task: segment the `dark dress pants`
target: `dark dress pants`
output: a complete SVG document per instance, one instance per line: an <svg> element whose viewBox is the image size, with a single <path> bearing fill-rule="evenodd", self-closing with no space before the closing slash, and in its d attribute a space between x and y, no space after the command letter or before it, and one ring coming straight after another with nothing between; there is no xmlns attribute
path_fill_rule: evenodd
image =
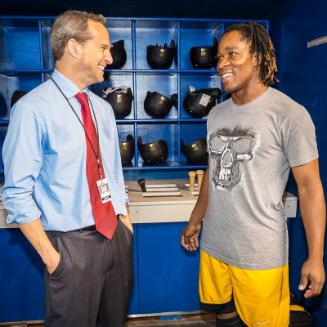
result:
<svg viewBox="0 0 327 327"><path fill-rule="evenodd" d="M128 228L118 219L118 225L112 240L106 239L94 229L69 232L47 232L50 240L61 256L59 264L55 271L50 276L45 270L46 306L46 326L53 327L123 327L127 314L129 296L132 284L132 235Z"/></svg>

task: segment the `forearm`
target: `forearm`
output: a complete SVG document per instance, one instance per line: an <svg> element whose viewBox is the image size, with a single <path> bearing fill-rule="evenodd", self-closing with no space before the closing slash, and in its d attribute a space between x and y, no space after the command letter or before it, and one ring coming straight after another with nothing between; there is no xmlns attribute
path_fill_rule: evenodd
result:
<svg viewBox="0 0 327 327"><path fill-rule="evenodd" d="M40 219L37 219L29 223L19 225L20 229L25 236L29 241L40 256L43 261L47 267L54 265L55 254L57 254L56 250L51 243L47 235L44 230L42 225Z"/></svg>
<svg viewBox="0 0 327 327"><path fill-rule="evenodd" d="M201 223L204 218L207 209L208 201L208 169L204 174L202 183L198 199L194 208L191 215L189 223L193 225L197 225L201 224Z"/></svg>
<svg viewBox="0 0 327 327"><path fill-rule="evenodd" d="M300 204L301 213L305 229L308 246L309 258L322 260L324 252L325 227L326 221L326 209L323 189L321 183L315 183L317 184L300 187L298 188Z"/></svg>
<svg viewBox="0 0 327 327"><path fill-rule="evenodd" d="M127 214L127 216L131 217L130 216L130 213L129 206L127 203L125 206Z"/></svg>
<svg viewBox="0 0 327 327"><path fill-rule="evenodd" d="M132 223L130 216L129 206L126 203L126 213L128 214L124 215L120 215L119 217L122 222L129 228L131 232L133 232L133 228Z"/></svg>

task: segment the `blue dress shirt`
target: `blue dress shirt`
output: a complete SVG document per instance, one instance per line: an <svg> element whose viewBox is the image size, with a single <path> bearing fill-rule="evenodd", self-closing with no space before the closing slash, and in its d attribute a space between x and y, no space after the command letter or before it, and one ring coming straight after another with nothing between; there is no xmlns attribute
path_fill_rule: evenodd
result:
<svg viewBox="0 0 327 327"><path fill-rule="evenodd" d="M45 230L68 231L82 228L95 224L91 206L86 171L86 143L84 129L64 97L50 78L23 97L16 103L11 112L10 121L5 141L3 147L3 156L5 176L5 183L2 194L4 206L8 212L7 222L22 224L30 222L40 217ZM112 201L116 214L126 214L125 205L127 201L121 163L117 131L113 111L108 103L87 89L85 89L94 110L98 127L100 146L105 174L108 181L112 197ZM55 70L52 76L67 98L82 121L81 106L75 96L80 90L72 82L59 72Z"/></svg>

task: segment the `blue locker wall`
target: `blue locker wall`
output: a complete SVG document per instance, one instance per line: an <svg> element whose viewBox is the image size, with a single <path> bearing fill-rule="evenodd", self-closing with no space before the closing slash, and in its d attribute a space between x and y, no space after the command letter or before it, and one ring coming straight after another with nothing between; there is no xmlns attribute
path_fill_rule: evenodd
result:
<svg viewBox="0 0 327 327"><path fill-rule="evenodd" d="M276 48L279 67L279 77L280 81L278 88L306 107L315 123L320 159L320 172L325 191L327 191L327 130L324 125L327 120L327 43L313 48L307 48L307 41L323 36L327 34L327 2L323 0L308 1L304 0L292 0L271 18L270 22L271 34ZM290 265L291 289L296 291L300 278L301 267L307 255L305 236L301 219L296 219L289 222L290 246ZM320 298L303 302L313 312L315 326L323 327L327 325L327 291L325 290ZM295 190L294 182L290 182L290 189ZM297 296L301 299L300 293L297 291ZM325 268L327 265L327 260L325 256Z"/></svg>
<svg viewBox="0 0 327 327"><path fill-rule="evenodd" d="M205 169L207 165L196 165L188 163L180 148L181 139L187 144L205 136L206 132L206 118L193 118L183 109L183 101L191 85L197 89L212 87L220 87L220 80L214 66L210 69L194 69L191 64L190 57L190 50L192 46L212 46L215 39L219 39L225 27L232 23L239 22L239 19L206 19L109 17L108 24L112 43L123 39L127 56L127 63L120 69L107 69L105 81L94 86L94 91L100 95L104 95L103 90L109 87L127 86L131 87L133 95L132 110L130 115L124 119L117 120L120 141L126 140L127 134L133 134L135 143L135 154L132 163L124 168L126 179L135 179L140 177L166 178L187 177L186 170L195 169ZM18 16L0 16L0 45L3 49L0 53L0 126L7 126L9 117L11 96L15 90L29 91L43 81L48 79L53 69L54 63L49 45L49 36L54 17ZM162 119L153 119L144 111L144 101L147 91L155 91L169 97L173 94L178 94L178 104L173 107L169 115ZM146 47L151 44L169 44L172 39L176 43L177 49L175 60L169 69L151 69L146 60ZM137 148L138 135L142 137L144 143L149 143L161 139L167 142L169 155L167 161L159 165L152 166L145 164ZM265 20L256 20L268 28L270 24ZM2 168L0 155L0 182Z"/></svg>
<svg viewBox="0 0 327 327"><path fill-rule="evenodd" d="M180 234L185 226L184 222L172 223L159 224L155 223L143 224L138 224L139 236L138 240L139 282L139 298L140 312L146 314L150 313L173 312L192 312L200 310L200 304L198 294L198 285L199 251L193 252L188 252L180 246Z"/></svg>
<svg viewBox="0 0 327 327"><path fill-rule="evenodd" d="M0 312L0 322L31 320L40 320L44 319L44 304L43 269L43 264L35 250L31 246L27 240L18 229L0 229L0 248L7 250L2 250L0 258Z"/></svg>
<svg viewBox="0 0 327 327"><path fill-rule="evenodd" d="M44 320L45 315L44 308L44 284L43 280L44 266L38 254L23 235L19 229L15 228L11 229L0 229L0 321L0 325L5 322ZM139 296L138 291L139 285L137 241L138 243L138 225L134 226L133 249L133 272L134 270L133 288L131 294L129 306L129 314L139 314Z"/></svg>

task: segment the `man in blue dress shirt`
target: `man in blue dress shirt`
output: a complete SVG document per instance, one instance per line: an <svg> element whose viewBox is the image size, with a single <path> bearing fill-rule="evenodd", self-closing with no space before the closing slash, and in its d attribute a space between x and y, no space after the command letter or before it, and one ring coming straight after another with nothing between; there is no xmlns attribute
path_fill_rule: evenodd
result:
<svg viewBox="0 0 327 327"><path fill-rule="evenodd" d="M116 327L123 326L127 314L128 302L132 279L131 250L132 228L126 209L127 198L125 192L116 125L113 112L108 103L88 90L89 85L104 81L104 68L112 62L109 36L103 16L77 11L68 11L57 17L52 28L50 40L55 62L55 68L52 77L20 99L12 109L9 127L3 148L3 155L5 170L5 185L3 191L3 203L8 212L8 223L18 223L21 230L39 254L45 265L46 309L46 326L75 327L109 326ZM97 160L103 171L103 177L99 178L104 184L98 187L100 194L102 189L110 189L112 207L114 210L115 228L113 237L107 238L97 231L91 193L87 173L87 147L88 137L81 111L83 106L75 96L82 91L91 109L97 137ZM107 192L105 199L101 196L102 203L109 201Z"/></svg>

